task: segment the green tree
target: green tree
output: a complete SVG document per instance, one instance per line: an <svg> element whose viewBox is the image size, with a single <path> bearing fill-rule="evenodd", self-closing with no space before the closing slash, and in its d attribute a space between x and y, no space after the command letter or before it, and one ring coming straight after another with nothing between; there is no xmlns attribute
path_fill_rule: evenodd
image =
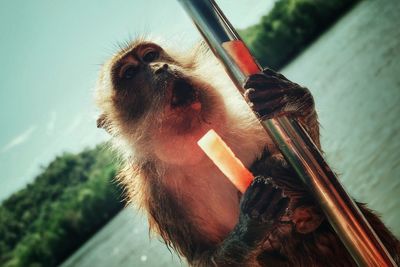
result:
<svg viewBox="0 0 400 267"><path fill-rule="evenodd" d="M271 12L264 16L258 24L240 31L239 32L261 64L276 69L282 68L286 64L302 51L323 32L337 20L342 14L360 0L281 0L276 2Z"/></svg>
<svg viewBox="0 0 400 267"><path fill-rule="evenodd" d="M15 193L3 202L0 208L0 234L2 238L0 242L0 266L56 266L72 253L114 216L123 206L121 199L121 190L113 180L116 173L116 165L113 161L113 154L103 147L106 145L100 145L93 149L87 149L77 155L66 153L58 157L45 168L32 183L20 191Z"/></svg>

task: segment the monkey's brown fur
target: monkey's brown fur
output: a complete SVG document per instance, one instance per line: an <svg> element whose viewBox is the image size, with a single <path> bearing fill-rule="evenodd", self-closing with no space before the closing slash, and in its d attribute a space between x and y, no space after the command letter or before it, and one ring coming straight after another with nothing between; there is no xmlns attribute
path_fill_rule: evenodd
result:
<svg viewBox="0 0 400 267"><path fill-rule="evenodd" d="M102 112L97 125L106 129L113 137L115 147L123 154L125 166L119 176L119 180L125 187L129 201L141 208L147 213L151 229L158 234L193 266L355 266L354 262L302 184L266 135L258 122L238 93L222 68L202 46L190 51L180 52L160 46L151 41L139 39L125 47L103 66L97 92L97 102ZM251 77L246 86L253 89L248 90L246 96L263 116L296 116L311 135L315 143L319 145L319 129L312 98L307 90L289 81L283 76L268 70L263 74ZM251 167L253 174L271 178L258 178L242 196L197 147L196 142L211 127L217 131L247 167ZM373 212L360 205L363 212L394 258L399 263L400 244ZM277 208L255 199L270 197ZM275 212L273 216L265 211L270 210Z"/></svg>

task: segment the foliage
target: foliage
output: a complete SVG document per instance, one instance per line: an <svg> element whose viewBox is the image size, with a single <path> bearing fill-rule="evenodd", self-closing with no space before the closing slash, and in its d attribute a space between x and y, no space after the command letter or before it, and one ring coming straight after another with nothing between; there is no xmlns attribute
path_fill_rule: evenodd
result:
<svg viewBox="0 0 400 267"><path fill-rule="evenodd" d="M261 65L270 67L274 69L280 69L302 51L324 31L337 20L336 19L359 0L281 0L276 2L271 12L261 18L261 22L238 32L247 44L254 55L259 61Z"/></svg>
<svg viewBox="0 0 400 267"><path fill-rule="evenodd" d="M116 168L112 161L112 154L101 146L94 149L84 151L76 155L66 153L52 161L34 181L21 191L15 193L3 202L0 208L0 265L10 267L24 266L25 267L56 266L60 263L80 246L119 211L123 206L120 198L121 190L112 180L116 172Z"/></svg>

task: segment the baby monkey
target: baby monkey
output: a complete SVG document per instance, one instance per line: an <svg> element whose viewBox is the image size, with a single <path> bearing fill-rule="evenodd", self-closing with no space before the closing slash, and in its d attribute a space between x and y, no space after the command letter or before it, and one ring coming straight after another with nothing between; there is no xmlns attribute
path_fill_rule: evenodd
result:
<svg viewBox="0 0 400 267"><path fill-rule="evenodd" d="M180 52L149 40L140 39L131 43L113 56L102 68L97 91L97 103L102 112L97 123L112 135L115 146L124 157L124 166L118 178L125 188L128 200L144 210L147 214L151 229L162 237L166 244L185 257L191 266L357 266L340 241L307 190L273 144L221 66L205 47L201 45L189 51ZM246 98L262 118L285 116L296 117L319 147L319 127L312 97L309 91L271 70L267 69L260 73L250 76L244 85ZM257 177L242 196L197 146L196 142L210 129L214 129L224 139L234 152ZM359 203L360 208L398 264L399 262L400 243L373 212Z"/></svg>

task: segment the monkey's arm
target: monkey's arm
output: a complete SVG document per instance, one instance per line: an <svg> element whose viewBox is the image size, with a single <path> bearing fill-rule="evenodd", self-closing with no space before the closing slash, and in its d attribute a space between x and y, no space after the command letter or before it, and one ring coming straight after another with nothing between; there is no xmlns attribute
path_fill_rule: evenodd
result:
<svg viewBox="0 0 400 267"><path fill-rule="evenodd" d="M249 187L243 196L241 202L239 220L235 227L225 240L213 249L201 254L194 262L194 266L252 266L251 262L255 261L257 256L262 250L262 244L279 221L281 217L285 212L290 200L284 195L282 190L273 184L270 178L257 177Z"/></svg>
<svg viewBox="0 0 400 267"><path fill-rule="evenodd" d="M318 147L320 148L319 131L319 126L313 98L309 90L297 84L290 81L281 74L277 73L270 69L264 69L263 72L252 75L245 81L244 88L246 89L245 96L252 106L255 111L259 114L262 119L267 119L280 116L292 116L296 117L309 134Z"/></svg>

